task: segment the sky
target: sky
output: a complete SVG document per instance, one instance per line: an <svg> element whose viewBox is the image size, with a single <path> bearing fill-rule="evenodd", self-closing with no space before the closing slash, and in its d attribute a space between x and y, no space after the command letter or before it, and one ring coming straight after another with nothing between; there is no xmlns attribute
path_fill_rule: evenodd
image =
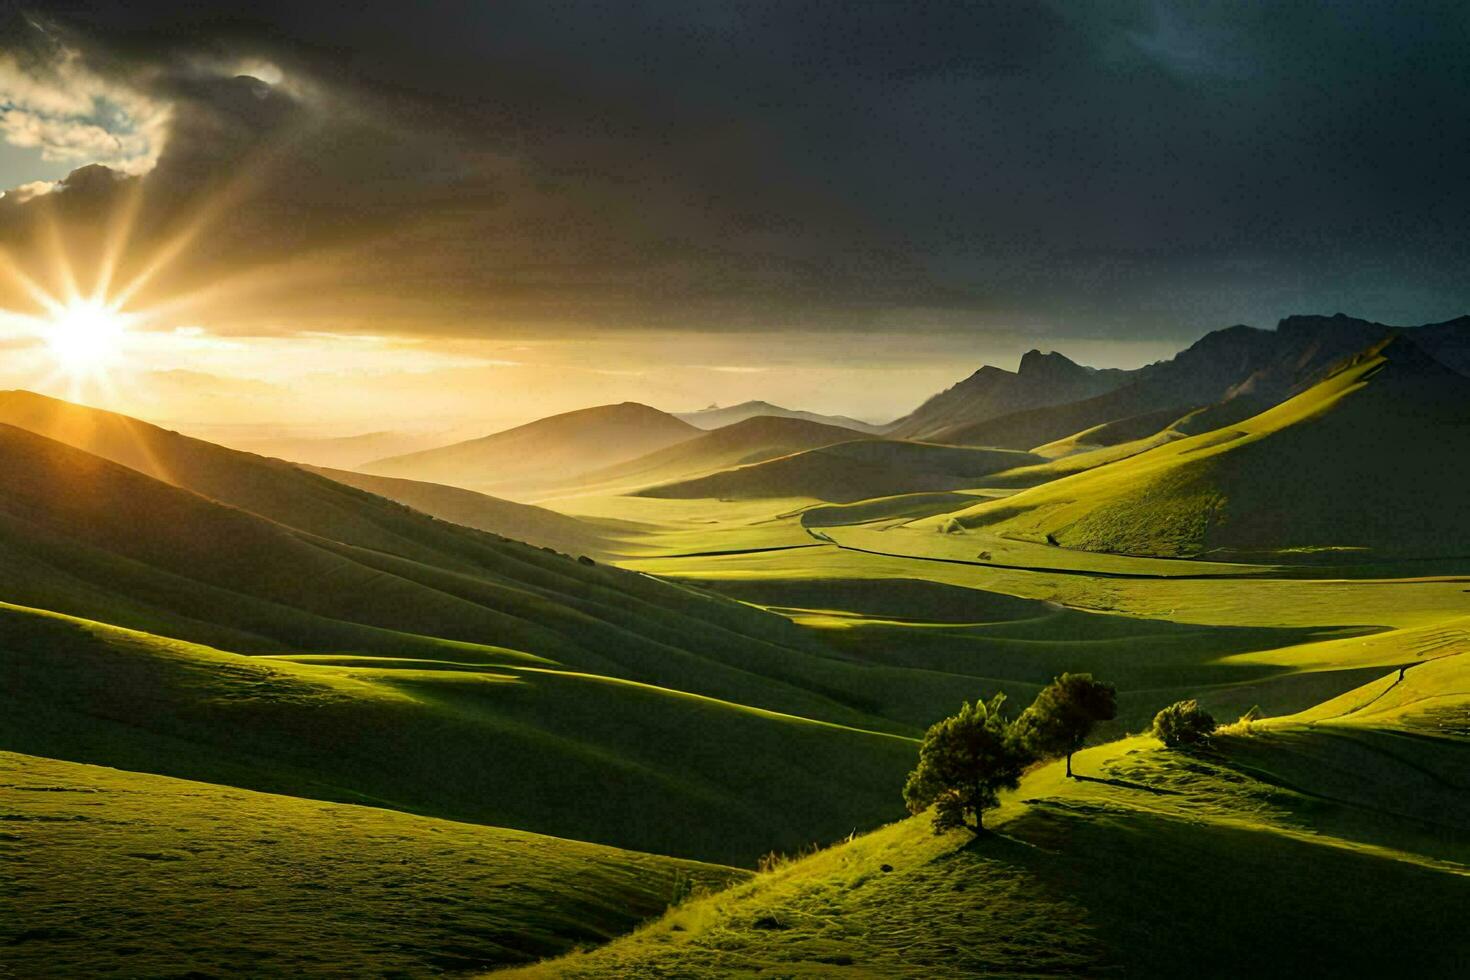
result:
<svg viewBox="0 0 1470 980"><path fill-rule="evenodd" d="M1084 364L1130 367L1168 356L1209 330L1240 322L1269 327L1286 314L1343 312L1401 325L1442 320L1469 312L1470 6L1452 2L764 3L145 3L34 4L0 23L0 272L0 385L35 387L182 426L257 426L336 434L397 428L475 433L590 404L633 399L676 411L754 398L883 421L989 362L1010 369L1027 349L1060 350ZM92 297L127 323L85 370L60 362L49 332L75 302Z"/></svg>

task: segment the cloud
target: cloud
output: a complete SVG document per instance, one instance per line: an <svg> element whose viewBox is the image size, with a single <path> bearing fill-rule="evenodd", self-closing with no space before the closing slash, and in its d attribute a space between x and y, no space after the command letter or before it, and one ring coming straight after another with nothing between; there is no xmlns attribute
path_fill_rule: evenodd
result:
<svg viewBox="0 0 1470 980"><path fill-rule="evenodd" d="M212 205L211 219L147 298L198 291L210 301L186 312L213 330L518 337L654 330L722 333L809 330L891 337L919 331L991 335L1016 327L1058 339L1189 336L1227 322L1269 323L1290 309L1345 308L1389 322L1442 320L1468 305L1470 186L1460 175L1470 142L1460 107L1470 68L1456 46L1470 25L1465 4L1371 2L1329 12L1312 5L1169 4L1140 0L1098 5L1003 0L947 5L792 3L584 5L571 17L560 4L406 5L367 0L353 8L260 0L245 20L222 20L197 2L162 0L149 4L73 4L42 54L6 52L0 87L15 104L14 136L66 152L154 158L132 251L142 254ZM131 119L168 111L149 148L119 149L104 107L129 98ZM94 218L79 187L34 204Z"/></svg>
<svg viewBox="0 0 1470 980"><path fill-rule="evenodd" d="M39 150L46 161L104 165L127 174L141 174L153 169L166 144L172 107L116 80L109 80L89 69L80 50L69 46L41 22L33 21L31 43L21 51L0 52L0 135L12 145Z"/></svg>
<svg viewBox="0 0 1470 980"><path fill-rule="evenodd" d="M61 185L60 181L37 180L20 185L7 191L0 191L0 196L15 203L24 203L40 196L51 193Z"/></svg>

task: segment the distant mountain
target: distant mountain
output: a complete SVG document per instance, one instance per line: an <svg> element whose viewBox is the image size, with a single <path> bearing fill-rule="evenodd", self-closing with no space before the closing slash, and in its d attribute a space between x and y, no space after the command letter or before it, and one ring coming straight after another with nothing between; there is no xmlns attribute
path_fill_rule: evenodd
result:
<svg viewBox="0 0 1470 980"><path fill-rule="evenodd" d="M1041 457L1009 450L978 449L886 440L869 440L841 443L721 471L711 475L659 485L641 491L640 496L683 499L700 498L740 499L800 497L843 503L891 495L968 488L985 475L1041 462Z"/></svg>
<svg viewBox="0 0 1470 980"><path fill-rule="evenodd" d="M675 480L688 479L732 467L755 463L818 447L853 441L871 440L875 437L846 428L789 417L757 417L744 420L613 467L582 475L576 481L579 489L606 492L624 491Z"/></svg>
<svg viewBox="0 0 1470 980"><path fill-rule="evenodd" d="M712 430L721 428L756 417L773 417L799 419L823 424L843 427L867 434L876 434L885 427L844 416L834 416L789 409L763 401L748 401L733 406L723 407L712 406L695 412L676 413L676 417L701 429Z"/></svg>
<svg viewBox="0 0 1470 980"><path fill-rule="evenodd" d="M896 438L942 441L945 433L1017 411L1079 400L1110 391L1126 381L1129 372L1088 368L1077 364L1060 353L1044 353L1034 349L1024 355L1016 373L986 365L964 380L927 400L912 413L887 427L885 433Z"/></svg>
<svg viewBox="0 0 1470 980"><path fill-rule="evenodd" d="M1263 413L960 513L960 524L1082 549L1144 555L1254 557L1282 560L1325 558L1470 557L1470 380L1439 363L1399 332L1346 362L1319 383Z"/></svg>
<svg viewBox="0 0 1470 980"><path fill-rule="evenodd" d="M996 416L981 422L952 426L933 434L932 440L959 445L982 445L1028 449L1066 438L1098 425L1153 413L1184 415L1197 408L1235 402L1224 414L1243 419L1318 382L1338 361L1372 344L1397 328L1339 314L1332 316L1292 316L1281 320L1274 332L1241 325L1213 331L1171 359L1155 363L1127 374L1127 383L1095 397ZM1431 335L1432 346L1448 351L1465 342L1470 317L1442 325L1403 329L1408 337L1423 329Z"/></svg>
<svg viewBox="0 0 1470 980"><path fill-rule="evenodd" d="M450 485L512 496L527 496L591 471L603 469L702 435L703 431L669 414L638 403L626 402L559 414L484 437L418 453L383 459L358 467L361 472Z"/></svg>

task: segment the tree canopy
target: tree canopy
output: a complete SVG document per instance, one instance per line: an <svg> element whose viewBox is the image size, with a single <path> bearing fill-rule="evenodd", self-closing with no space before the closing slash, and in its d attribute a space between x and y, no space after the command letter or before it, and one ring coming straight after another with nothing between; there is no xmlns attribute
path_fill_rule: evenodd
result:
<svg viewBox="0 0 1470 980"><path fill-rule="evenodd" d="M1063 673L1044 688L1017 721L1018 732L1031 753L1038 758L1066 757L1066 776L1073 777L1071 755L1081 749L1096 723L1116 718L1116 691L1112 686L1095 680L1091 674Z"/></svg>
<svg viewBox="0 0 1470 980"><path fill-rule="evenodd" d="M983 811L997 806L999 790L1017 787L1022 770L1032 760L1014 724L1003 715L1004 694L997 694L988 702L964 703L958 713L929 727L921 746L918 766L910 773L903 792L909 811L915 814L933 805L935 832L964 827L978 834L983 830Z"/></svg>

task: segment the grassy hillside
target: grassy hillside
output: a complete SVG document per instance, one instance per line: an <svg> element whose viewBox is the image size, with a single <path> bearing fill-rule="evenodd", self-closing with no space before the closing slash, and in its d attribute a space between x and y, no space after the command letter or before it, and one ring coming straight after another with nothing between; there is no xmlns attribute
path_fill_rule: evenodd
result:
<svg viewBox="0 0 1470 980"><path fill-rule="evenodd" d="M1219 737L1212 752L1170 751L1144 736L1080 752L1074 767L1087 779L1065 780L1058 763L1036 768L989 821L994 832L974 840L965 830L935 837L921 815L673 910L663 920L601 949L509 973L515 977L679 974L690 978L776 973L793 977L1063 976L1330 975L1453 976L1470 968L1470 940L1459 926L1459 911L1470 896L1470 789L1457 776L1470 761L1466 730L1446 731L1433 714L1412 711L1395 716L1395 729L1325 724L1306 716L1241 726ZM1462 711L1470 699L1461 668L1442 662L1409 670L1442 706Z"/></svg>
<svg viewBox="0 0 1470 980"><path fill-rule="evenodd" d="M545 669L512 651L442 650L442 659L331 654L252 657L33 609L2 605L0 617L0 748L325 800L359 803L748 866L765 850L833 839L858 826L871 826L899 812L891 790L912 755L912 741L613 678Z"/></svg>
<svg viewBox="0 0 1470 980"><path fill-rule="evenodd" d="M619 492L660 483L697 477L727 468L756 463L819 447L872 438L845 428L795 418L758 417L741 421L622 464L584 474L575 480L578 492Z"/></svg>
<svg viewBox="0 0 1470 980"><path fill-rule="evenodd" d="M839 504L900 494L952 490L970 486L988 474L1041 461L1038 457L1012 451L959 448L920 443L884 440L863 442L846 442L701 477L664 484L641 491L641 495L668 498L705 498L734 499L805 497Z"/></svg>
<svg viewBox="0 0 1470 980"><path fill-rule="evenodd" d="M1168 429L1186 413L1177 407L1161 410L1095 425L1067 437L1035 448L1035 454L1051 460L1145 439Z"/></svg>
<svg viewBox="0 0 1470 980"><path fill-rule="evenodd" d="M456 487L366 474L345 470L307 466L308 470L324 477L397 502L439 519L541 547L548 547L567 554L600 556L604 551L606 529L541 507L519 503Z"/></svg>
<svg viewBox="0 0 1470 980"><path fill-rule="evenodd" d="M1047 538L1067 547L1145 555L1253 554L1283 560L1312 555L1427 558L1470 555L1470 504L1463 490L1470 477L1470 380L1446 369L1400 337L1362 355L1329 379L1273 409L1245 421L1161 446L1141 455L957 514L959 524L1035 539Z"/></svg>
<svg viewBox="0 0 1470 980"><path fill-rule="evenodd" d="M21 899L0 916L3 971L26 977L234 975L425 975L487 968L554 955L623 934L691 889L716 888L744 876L731 869L494 828L426 818L367 807L334 804L1 752L0 817L0 894Z"/></svg>
<svg viewBox="0 0 1470 980"><path fill-rule="evenodd" d="M399 506L287 462L233 450L154 426L136 419L24 392L0 392L0 424L9 424L112 461L159 480L302 531L344 543L439 563L463 558L464 536ZM522 526L532 526L531 512L507 503L500 509ZM534 526L565 525L551 514ZM414 496L437 502L440 495L421 490ZM484 516L483 511L456 503L456 507ZM396 485L397 492L410 493L415 488Z"/></svg>
<svg viewBox="0 0 1470 980"><path fill-rule="evenodd" d="M701 435L702 430L661 411L637 403L627 402L560 414L491 435L432 450L383 459L357 467L365 473L451 485L516 497L530 495L588 472L609 467Z"/></svg>
<svg viewBox="0 0 1470 980"><path fill-rule="evenodd" d="M741 605L605 566L593 566L425 517L383 500L290 467L288 473L336 493L336 518L352 527L385 528L406 554L393 554L308 534L220 504L21 430L0 428L0 460L12 476L0 488L0 581L12 601L245 652L346 652L443 658L447 640L457 656L498 659L506 649L533 655L565 669L594 672L775 710L866 727L872 724L857 671L783 620Z"/></svg>

